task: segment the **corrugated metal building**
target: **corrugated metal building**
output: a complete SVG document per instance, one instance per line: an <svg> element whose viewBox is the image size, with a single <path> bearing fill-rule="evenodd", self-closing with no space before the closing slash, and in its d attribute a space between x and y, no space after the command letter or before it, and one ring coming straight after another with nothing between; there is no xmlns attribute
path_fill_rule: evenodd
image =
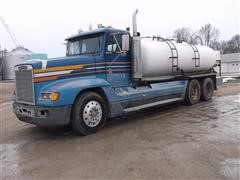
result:
<svg viewBox="0 0 240 180"><path fill-rule="evenodd" d="M232 53L230 54L222 54L221 57L221 69L222 75L240 75L240 53Z"/></svg>

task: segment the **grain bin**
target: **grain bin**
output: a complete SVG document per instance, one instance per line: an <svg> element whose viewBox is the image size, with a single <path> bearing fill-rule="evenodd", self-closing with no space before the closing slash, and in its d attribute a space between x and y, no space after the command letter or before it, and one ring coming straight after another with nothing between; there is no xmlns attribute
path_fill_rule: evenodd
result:
<svg viewBox="0 0 240 180"><path fill-rule="evenodd" d="M2 54L0 50L0 80L2 80Z"/></svg>
<svg viewBox="0 0 240 180"><path fill-rule="evenodd" d="M25 61L25 57L33 53L29 50L25 48L21 47L17 47L10 52L5 55L2 60L3 80L11 80L15 79L14 68L15 65L20 64Z"/></svg>
<svg viewBox="0 0 240 180"><path fill-rule="evenodd" d="M0 80L2 80L3 70L2 66L3 60L3 58L7 52L7 50L0 50Z"/></svg>

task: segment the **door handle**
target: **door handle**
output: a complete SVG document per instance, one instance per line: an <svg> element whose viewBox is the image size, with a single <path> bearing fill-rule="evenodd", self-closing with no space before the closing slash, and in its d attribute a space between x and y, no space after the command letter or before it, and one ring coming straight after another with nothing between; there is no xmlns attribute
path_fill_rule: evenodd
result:
<svg viewBox="0 0 240 180"><path fill-rule="evenodd" d="M110 68L108 68L108 74L111 75L112 73L112 69Z"/></svg>

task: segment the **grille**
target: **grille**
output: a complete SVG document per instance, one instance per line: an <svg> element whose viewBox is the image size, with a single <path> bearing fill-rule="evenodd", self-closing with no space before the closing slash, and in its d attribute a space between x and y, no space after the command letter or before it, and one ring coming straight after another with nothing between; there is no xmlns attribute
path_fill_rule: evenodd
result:
<svg viewBox="0 0 240 180"><path fill-rule="evenodd" d="M22 65L15 67L15 72L16 90L16 101L18 102L30 104L34 104L35 103L34 94L34 88L33 77L32 66L28 65Z"/></svg>

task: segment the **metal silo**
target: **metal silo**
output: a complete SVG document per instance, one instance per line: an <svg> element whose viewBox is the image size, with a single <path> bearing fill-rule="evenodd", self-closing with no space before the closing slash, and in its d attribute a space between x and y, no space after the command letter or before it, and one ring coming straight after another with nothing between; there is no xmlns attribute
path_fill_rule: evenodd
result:
<svg viewBox="0 0 240 180"><path fill-rule="evenodd" d="M3 56L1 50L0 52L0 80L2 80L2 60Z"/></svg>
<svg viewBox="0 0 240 180"><path fill-rule="evenodd" d="M3 69L2 66L3 68L2 62L3 64L3 58L7 52L7 50L0 50L0 80L2 80L3 73Z"/></svg>
<svg viewBox="0 0 240 180"><path fill-rule="evenodd" d="M32 54L32 52L25 48L21 47L17 47L10 52L5 55L2 60L3 80L11 80L15 79L14 68L14 66L21 63L25 61L25 57L31 54Z"/></svg>

